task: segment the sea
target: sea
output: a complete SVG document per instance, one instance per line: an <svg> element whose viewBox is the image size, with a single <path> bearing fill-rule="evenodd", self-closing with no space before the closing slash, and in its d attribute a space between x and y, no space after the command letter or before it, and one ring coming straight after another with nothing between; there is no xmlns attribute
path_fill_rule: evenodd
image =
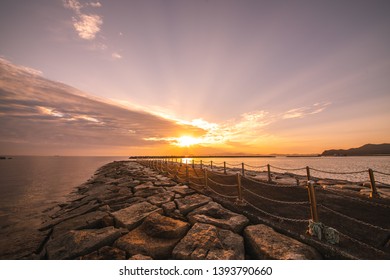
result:
<svg viewBox="0 0 390 280"><path fill-rule="evenodd" d="M72 192L75 188L89 179L99 167L113 161L128 160L128 157L93 157L37 156L13 156L12 159L0 160L0 238L13 231L24 228L27 222L31 227L39 227L45 210L65 201L68 194ZM213 165L223 166L224 161L228 167L240 168L243 162L246 169L261 171L267 170L265 165L270 164L272 172L291 172L302 175L306 174L306 166L316 169L326 171L331 173L322 173L311 169L311 175L322 178L342 179L357 182L369 182L368 168L385 174L374 172L375 178L378 182L390 184L390 176L386 175L390 173L390 156L378 156L376 157L285 157L231 158L183 158L182 161L192 163L193 159L198 165L201 159L203 164L208 165L213 161ZM335 172L357 172L362 171L361 173L347 174L331 174ZM300 169L300 170L291 171L290 169Z"/></svg>

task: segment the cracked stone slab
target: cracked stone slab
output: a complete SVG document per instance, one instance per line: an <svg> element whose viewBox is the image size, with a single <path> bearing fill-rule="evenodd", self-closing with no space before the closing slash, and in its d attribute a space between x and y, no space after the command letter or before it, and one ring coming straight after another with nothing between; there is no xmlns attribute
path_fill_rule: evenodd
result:
<svg viewBox="0 0 390 280"><path fill-rule="evenodd" d="M276 232L272 228L262 224L245 227L244 234L245 241L254 257L258 259L294 260L305 260L322 259L321 255L313 248L299 241Z"/></svg>
<svg viewBox="0 0 390 280"><path fill-rule="evenodd" d="M186 196L189 195L194 194L197 192L185 185L177 185L172 187L167 187L165 188L169 191L172 191L182 196Z"/></svg>
<svg viewBox="0 0 390 280"><path fill-rule="evenodd" d="M231 231L218 228L212 225L199 223L195 223L184 238L177 244L172 253L172 254L175 259L186 260L243 260L245 256L243 237Z"/></svg>
<svg viewBox="0 0 390 280"><path fill-rule="evenodd" d="M90 212L83 215L78 216L68 220L66 220L54 226L52 234L53 239L54 238L65 233L66 232L70 230L74 230L91 228L95 228L102 227L104 224L104 218L110 216L106 213L101 211L93 211L95 212Z"/></svg>
<svg viewBox="0 0 390 280"><path fill-rule="evenodd" d="M194 195L187 196L183 198L177 199L174 200L177 206L177 207L182 214L185 215L197 208L202 206L213 200L211 198L200 194L192 194Z"/></svg>
<svg viewBox="0 0 390 280"><path fill-rule="evenodd" d="M139 203L133 204L128 207L112 213L112 214L118 226L125 227L129 230L131 230L139 226L146 217L155 212L162 213L163 211L162 209L148 202L144 201Z"/></svg>
<svg viewBox="0 0 390 280"><path fill-rule="evenodd" d="M189 224L183 221L177 220L155 213L147 217L142 224L142 225L123 236L115 242L115 246L131 255L135 255L140 254L150 256L155 259L167 259L171 258L171 252L180 239L185 235L189 228Z"/></svg>
<svg viewBox="0 0 390 280"><path fill-rule="evenodd" d="M174 199L175 193L173 192L166 191L166 192L158 194L152 196L147 198L147 201L150 203L160 207L162 205L168 203Z"/></svg>
<svg viewBox="0 0 390 280"><path fill-rule="evenodd" d="M80 256L88 254L104 246L107 246L111 244L118 238L121 236L121 231L112 227L105 227L107 228L97 229L73 230L69 231L65 234L56 238L52 239L47 242L46 249L47 255L49 259L57 260L68 259L74 259Z"/></svg>
<svg viewBox="0 0 390 280"><path fill-rule="evenodd" d="M249 222L248 218L243 215L233 212L223 207L219 204L215 202L209 202L209 203L190 212L187 217L192 224L197 222L202 223L211 224L221 228L230 230L239 234L243 229Z"/></svg>

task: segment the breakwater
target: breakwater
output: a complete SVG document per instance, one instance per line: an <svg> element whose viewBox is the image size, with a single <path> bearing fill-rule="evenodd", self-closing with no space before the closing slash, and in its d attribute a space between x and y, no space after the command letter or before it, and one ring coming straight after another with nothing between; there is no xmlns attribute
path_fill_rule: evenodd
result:
<svg viewBox="0 0 390 280"><path fill-rule="evenodd" d="M373 248L358 256L343 246L349 244L341 237L338 245L330 245L324 239L320 241L318 237L305 234L309 223L303 223L297 228L290 226L289 221L279 221L285 224L284 228L272 221L263 218L256 210L234 198L224 198L204 188L200 181L185 184L181 183L179 178L171 178L167 171L149 166L152 162L140 162L127 161L110 163L99 169L95 176L72 193L67 202L59 205L47 212L48 217L34 238L25 240L25 249L7 247L8 254L2 254L2 258L11 259L25 258L30 259L217 259L248 259L257 258L286 259L355 258L370 258L379 259L388 258L387 248L363 243ZM302 220L310 221L310 210L306 204L302 207ZM201 171L195 168L192 172L200 177ZM302 186L303 193L307 194L306 188ZM210 184L214 191L220 191Z"/></svg>

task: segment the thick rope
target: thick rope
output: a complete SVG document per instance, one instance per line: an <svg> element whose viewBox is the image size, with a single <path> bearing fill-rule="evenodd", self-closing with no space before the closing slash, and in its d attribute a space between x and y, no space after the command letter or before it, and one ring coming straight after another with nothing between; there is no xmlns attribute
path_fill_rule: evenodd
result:
<svg viewBox="0 0 390 280"><path fill-rule="evenodd" d="M308 205L311 204L307 201L301 201L297 202L289 201L285 201L277 200L265 197L255 193L244 187L242 187L243 190L248 192L254 196L255 196L262 199L277 203L285 204L296 205Z"/></svg>
<svg viewBox="0 0 390 280"><path fill-rule="evenodd" d="M278 167L271 165L269 166L275 169L287 171L295 171L302 170L306 170L306 167L298 168L284 168Z"/></svg>
<svg viewBox="0 0 390 280"><path fill-rule="evenodd" d="M323 205L318 205L322 208L326 210L342 217L350 220L363 225L376 229L388 232L390 232L390 229L383 228L379 226L373 225L351 217L334 210L327 207Z"/></svg>
<svg viewBox="0 0 390 280"><path fill-rule="evenodd" d="M313 170L319 172L328 174L341 175L345 175L354 174L365 173L368 171L366 170L360 171L344 172L327 171L313 168L310 168L310 170Z"/></svg>
<svg viewBox="0 0 390 280"><path fill-rule="evenodd" d="M282 220L293 222L306 223L308 223L309 220L307 219L298 219L288 218L280 216L275 215L261 209L252 204L246 200L244 198L244 202L246 203L258 211L262 213L277 219Z"/></svg>
<svg viewBox="0 0 390 280"><path fill-rule="evenodd" d="M236 187L239 185L235 184L231 184L233 185L229 184L225 184L219 183L215 181L210 178L208 178L209 181L216 185L226 187Z"/></svg>

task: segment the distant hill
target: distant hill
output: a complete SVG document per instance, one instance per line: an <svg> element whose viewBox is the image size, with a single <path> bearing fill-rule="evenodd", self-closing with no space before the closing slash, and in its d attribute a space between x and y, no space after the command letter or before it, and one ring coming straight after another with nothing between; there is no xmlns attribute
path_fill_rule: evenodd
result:
<svg viewBox="0 0 390 280"><path fill-rule="evenodd" d="M338 149L326 150L320 155L323 156L359 156L380 155L390 155L390 144L384 143L386 144L367 144L357 148L353 148L345 150L343 149Z"/></svg>

